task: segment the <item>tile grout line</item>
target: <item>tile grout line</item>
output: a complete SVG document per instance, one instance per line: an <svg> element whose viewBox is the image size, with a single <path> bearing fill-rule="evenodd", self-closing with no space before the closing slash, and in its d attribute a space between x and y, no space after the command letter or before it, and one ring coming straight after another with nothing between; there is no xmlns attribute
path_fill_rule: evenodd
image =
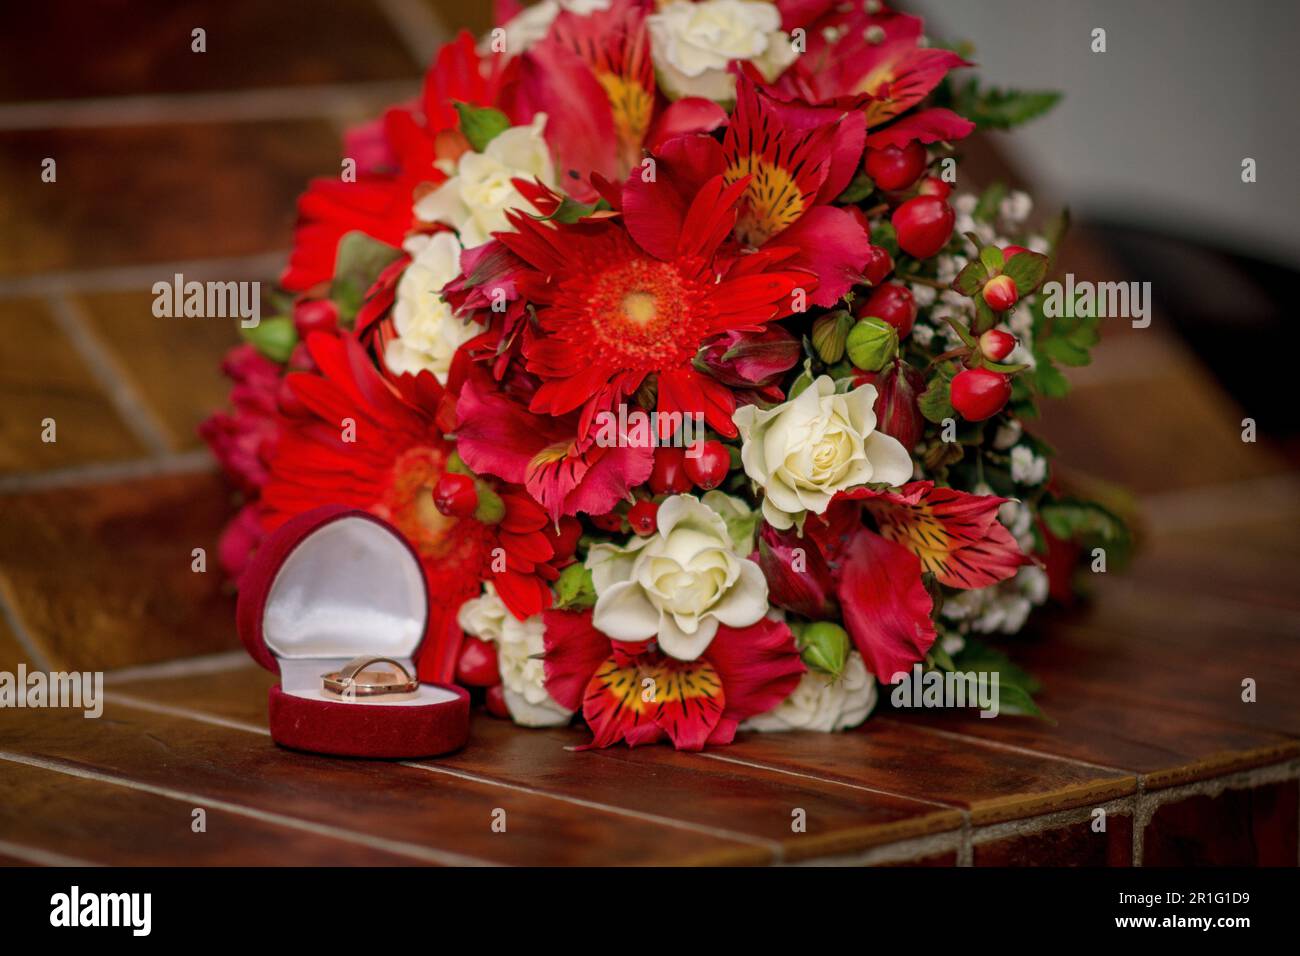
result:
<svg viewBox="0 0 1300 956"><path fill-rule="evenodd" d="M967 812L959 805L931 799L904 794L860 784L818 776L814 774L715 753L700 752L699 756L709 759L748 767L847 788L911 801L943 809L954 810L963 813Z"/></svg>
<svg viewBox="0 0 1300 956"><path fill-rule="evenodd" d="M102 128L132 126L270 121L336 117L353 112L379 110L391 103L409 98L419 86L420 78L414 73L409 80L382 80L294 87L284 86L210 92L92 97L0 105L0 131Z"/></svg>
<svg viewBox="0 0 1300 956"><path fill-rule="evenodd" d="M169 660L149 664L125 666L105 672L105 683L112 685L131 682L172 679L213 674L245 669L257 670L257 666L243 649Z"/></svg>
<svg viewBox="0 0 1300 956"><path fill-rule="evenodd" d="M897 726L911 728L943 738L978 744L992 748L1072 765L1129 777L1138 777L1137 772L1020 746L953 731L944 730L889 717L882 716L875 719L888 722Z"/></svg>
<svg viewBox="0 0 1300 956"><path fill-rule="evenodd" d="M161 279L169 279L178 272L194 279L276 276L289 258L289 250L273 250L268 252L239 256L215 257L108 267L95 269L47 272L26 276L0 278L0 299L56 296L90 292L139 291L150 289Z"/></svg>
<svg viewBox="0 0 1300 956"><path fill-rule="evenodd" d="M202 795L137 781L129 778L87 769L59 760L39 757L0 750L0 760L150 794L194 806L215 809L243 817L406 857L449 866L492 866L492 862L461 854L439 850L404 841L389 839L326 824L322 824Z"/></svg>
<svg viewBox="0 0 1300 956"><path fill-rule="evenodd" d="M419 0L376 0L376 5L387 20L419 68L423 70L433 63L439 46L451 38L451 33L438 14Z"/></svg>
<svg viewBox="0 0 1300 956"><path fill-rule="evenodd" d="M89 368L92 375L106 392L122 421L148 451L159 456L171 452L171 440L166 426L147 405L127 373L94 331L91 320L81 305L66 295L48 297L46 301L60 328Z"/></svg>
<svg viewBox="0 0 1300 956"><path fill-rule="evenodd" d="M206 447L186 452L168 454L119 462L104 462L36 472L24 472L0 475L0 495L43 491L71 487L96 485L177 475L194 474L216 471L216 463Z"/></svg>
<svg viewBox="0 0 1300 956"><path fill-rule="evenodd" d="M430 772L444 774L472 782L530 794L564 803L707 835L762 848L773 854L775 862L779 862L784 850L778 841L679 820L539 789L465 771L459 771L415 761L398 761L401 765ZM104 695L106 700L134 708L270 737L269 730L259 726L191 709L153 702L118 692L109 692Z"/></svg>
<svg viewBox="0 0 1300 956"><path fill-rule="evenodd" d="M47 672L51 670L50 660L32 636L9 590L10 586L4 578L0 576L0 612L19 645L29 655L32 664Z"/></svg>
<svg viewBox="0 0 1300 956"><path fill-rule="evenodd" d="M86 868L103 866L101 864L7 841L0 839L0 853L11 857L42 866L57 867L73 867Z"/></svg>

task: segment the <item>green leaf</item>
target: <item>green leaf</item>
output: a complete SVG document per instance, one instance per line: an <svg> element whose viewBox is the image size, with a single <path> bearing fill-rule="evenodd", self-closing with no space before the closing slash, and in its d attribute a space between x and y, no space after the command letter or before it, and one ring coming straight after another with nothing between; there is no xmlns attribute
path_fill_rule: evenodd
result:
<svg viewBox="0 0 1300 956"><path fill-rule="evenodd" d="M1038 706L1032 697L1042 689L1039 681L1031 674L1012 661L1006 654L974 638L967 637L964 647L953 657L956 670L964 672L998 673L998 700L999 714L1030 716L1054 723Z"/></svg>
<svg viewBox="0 0 1300 956"><path fill-rule="evenodd" d="M986 246L980 250L979 257L990 275L996 275L1004 270L1005 260L1004 255L1000 249L995 246Z"/></svg>
<svg viewBox="0 0 1300 956"><path fill-rule="evenodd" d="M346 325L352 322L364 301L366 294L385 268L402 255L401 250L380 241L360 231L351 231L339 240L334 275L329 296L339 308L340 321Z"/></svg>
<svg viewBox="0 0 1300 956"><path fill-rule="evenodd" d="M457 100L454 104L459 114L461 131L469 142L472 149L478 152L483 152L491 141L510 126L509 118L502 111L489 107L477 107Z"/></svg>
<svg viewBox="0 0 1300 956"><path fill-rule="evenodd" d="M1015 685L1004 685L999 677L998 700L998 706L999 714L1034 717L1055 725L1055 720L1049 717L1038 707L1030 693L1023 688Z"/></svg>
<svg viewBox="0 0 1300 956"><path fill-rule="evenodd" d="M860 169L845 189L837 198L836 202L842 205L847 205L860 202L868 198L875 190L873 179Z"/></svg>
<svg viewBox="0 0 1300 956"><path fill-rule="evenodd" d="M1041 395L1051 398L1061 398L1068 394L1070 387L1068 380L1041 350L1035 350L1036 364L1034 371L1034 380L1036 389Z"/></svg>
<svg viewBox="0 0 1300 956"><path fill-rule="evenodd" d="M1046 113L1060 101L1062 94L1056 91L1023 91L990 87L982 89L977 80L971 79L952 94L952 108L982 129L995 129L1004 130L1020 125Z"/></svg>
<svg viewBox="0 0 1300 956"><path fill-rule="evenodd" d="M985 189L979 199L972 215L977 221L989 223L997 219L1000 205L1008 190L1004 183L996 182Z"/></svg>
<svg viewBox="0 0 1300 956"><path fill-rule="evenodd" d="M1076 367L1087 365L1090 361L1090 355L1087 349L1075 345L1066 337L1055 337L1044 340L1040 347L1042 352L1056 362L1067 366Z"/></svg>
<svg viewBox="0 0 1300 956"><path fill-rule="evenodd" d="M871 244L884 248L896 261L900 255L900 249L898 245L896 231L889 220L883 220L872 226L871 232Z"/></svg>
<svg viewBox="0 0 1300 956"><path fill-rule="evenodd" d="M299 339L294 323L289 317L279 316L263 319L254 327L240 327L240 334L260 353L269 359L282 364L287 362Z"/></svg>
<svg viewBox="0 0 1300 956"><path fill-rule="evenodd" d="M956 419L956 413L951 401L951 379L940 372L931 378L926 389L918 398L918 406L923 416L932 423L940 424L946 419Z"/></svg>
<svg viewBox="0 0 1300 956"><path fill-rule="evenodd" d="M989 271L985 264L978 258L967 263L953 280L952 288L966 296L975 296L989 278Z"/></svg>
<svg viewBox="0 0 1300 956"><path fill-rule="evenodd" d="M1048 265L1047 257L1033 252L1021 252L1008 260L1003 271L1015 282L1017 291L1020 296L1027 295L1039 286L1045 277Z"/></svg>
<svg viewBox="0 0 1300 956"><path fill-rule="evenodd" d="M575 563L566 567L560 574L554 585L556 597L555 608L560 609L594 607L596 596L590 571L581 563Z"/></svg>

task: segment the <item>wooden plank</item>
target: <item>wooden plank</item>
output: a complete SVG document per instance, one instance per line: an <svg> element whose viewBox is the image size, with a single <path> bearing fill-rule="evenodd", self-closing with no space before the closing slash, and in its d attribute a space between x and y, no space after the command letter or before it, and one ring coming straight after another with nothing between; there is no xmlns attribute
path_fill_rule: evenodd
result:
<svg viewBox="0 0 1300 956"><path fill-rule="evenodd" d="M281 750L262 734L127 707L110 699L103 718L94 722L60 711L23 712L0 725L0 757L41 761L73 773L102 774L152 790L162 789L235 812L307 827L360 836L390 851L433 862L547 865L646 864L751 864L771 861L772 849L760 841L744 842L615 811L594 808L487 783L431 773L417 767L379 761L332 759ZM505 821L505 832L493 832L493 822Z"/></svg>
<svg viewBox="0 0 1300 956"><path fill-rule="evenodd" d="M426 862L318 834L310 834L214 808L204 809L203 832L193 832L195 805L95 780L87 780L53 770L0 760L0 841L39 848L43 851L106 865L215 866L238 865L412 865Z"/></svg>
<svg viewBox="0 0 1300 956"><path fill-rule="evenodd" d="M711 758L720 761L746 761L859 787L878 788L888 792L941 801L968 810L973 824L986 824L1104 802L1134 792L1136 781L1132 775L1057 759L991 748L979 741L938 737L901 722L873 718L856 731L842 734L806 733L748 734L731 747L714 752Z"/></svg>
<svg viewBox="0 0 1300 956"><path fill-rule="evenodd" d="M572 752L591 738L580 728L530 730L476 712L469 745L457 754L422 763L441 772L460 772L577 801L615 806L641 814L664 816L706 830L733 832L778 846L783 860L793 860L862 850L888 842L958 828L963 821L957 809L886 793L849 789L835 783L758 768L710 761L663 747ZM127 683L114 688L119 694L260 726L265 724L265 688L274 678L251 666L247 669L197 677ZM792 825L795 810L801 810L805 829L796 830Z"/></svg>

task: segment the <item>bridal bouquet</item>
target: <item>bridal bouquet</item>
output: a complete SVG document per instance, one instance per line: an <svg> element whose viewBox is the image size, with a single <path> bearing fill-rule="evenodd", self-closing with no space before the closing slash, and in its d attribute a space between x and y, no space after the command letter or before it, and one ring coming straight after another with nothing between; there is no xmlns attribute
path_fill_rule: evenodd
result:
<svg viewBox="0 0 1300 956"><path fill-rule="evenodd" d="M998 188L964 192L956 148L978 125L1004 127L1044 111L1052 96L985 89L948 75L972 64L924 36L922 21L861 0L546 0L501 12L501 26L479 41L464 33L439 51L418 99L347 135L340 176L315 180L303 197L280 316L262 321L227 359L233 410L213 415L202 431L246 501L222 539L221 561L236 579L264 532L326 502L355 506L387 519L407 537L423 562L434 611L420 660L421 678L478 687L489 711L529 726L568 724L579 712L600 746L668 741L682 750L729 742L739 728L840 730L863 722L877 702L877 683L923 671L999 670L1003 712L1034 713L1032 680L977 636L1018 631L1052 588L1064 596L1080 549L1117 540L1123 530L1104 508L1061 494L1051 480L1048 448L1023 428L1039 397L1065 393L1058 364L1083 364L1097 337L1096 320L1046 318L1036 295L1050 266L1061 223L1032 231L1030 197Z"/></svg>

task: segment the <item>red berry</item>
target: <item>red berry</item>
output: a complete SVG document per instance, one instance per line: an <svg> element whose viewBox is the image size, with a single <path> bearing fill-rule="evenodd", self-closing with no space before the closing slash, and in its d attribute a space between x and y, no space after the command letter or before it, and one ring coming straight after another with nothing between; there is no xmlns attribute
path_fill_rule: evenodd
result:
<svg viewBox="0 0 1300 956"><path fill-rule="evenodd" d="M500 682L497 652L494 645L467 634L459 654L456 667L456 679L458 683L468 686L490 687Z"/></svg>
<svg viewBox="0 0 1300 956"><path fill-rule="evenodd" d="M615 533L623 531L623 516L616 512L612 511L601 515L590 515L590 520L598 529Z"/></svg>
<svg viewBox="0 0 1300 956"><path fill-rule="evenodd" d="M485 701L488 712L495 717L508 719L510 715L505 699L503 685L499 683L487 689Z"/></svg>
<svg viewBox="0 0 1300 956"><path fill-rule="evenodd" d="M863 277L866 283L872 286L878 286L894 270L894 262L888 251L882 247L872 245L870 248L869 257L863 269Z"/></svg>
<svg viewBox="0 0 1300 956"><path fill-rule="evenodd" d="M1008 376L982 368L963 370L956 375L951 384L951 401L954 408L968 421L982 421L999 412L1006 404L1011 394L1011 384Z"/></svg>
<svg viewBox="0 0 1300 956"><path fill-rule="evenodd" d="M1002 249L1004 260L1009 260L1016 255L1030 251L1024 247L1016 245L1008 245Z"/></svg>
<svg viewBox="0 0 1300 956"><path fill-rule="evenodd" d="M551 543L553 551L552 560L564 561L572 556L575 552L582 533L582 526L578 520L570 516L560 518L558 529L549 524L542 530Z"/></svg>
<svg viewBox="0 0 1300 956"><path fill-rule="evenodd" d="M690 492L692 483L684 468L684 450L676 447L662 446L656 449L649 484L652 492L656 495Z"/></svg>
<svg viewBox="0 0 1300 956"><path fill-rule="evenodd" d="M648 499L642 499L630 508L627 515L628 521L633 531L639 536L649 536L657 531L657 515L658 505Z"/></svg>
<svg viewBox="0 0 1300 956"><path fill-rule="evenodd" d="M875 317L883 320L896 329L900 338L905 337L910 333L917 315L917 307L913 295L909 289L897 283L888 283L874 290L868 298L854 310L857 318Z"/></svg>
<svg viewBox="0 0 1300 956"><path fill-rule="evenodd" d="M438 511L444 515L455 517L466 517L472 515L478 507L478 497L473 480L470 476L449 471L439 479L433 491L434 504Z"/></svg>
<svg viewBox="0 0 1300 956"><path fill-rule="evenodd" d="M305 339L309 333L314 331L331 332L337 327L338 317L338 307L329 299L317 299L315 300L299 300L293 307L293 321L300 337Z"/></svg>
<svg viewBox="0 0 1300 956"><path fill-rule="evenodd" d="M1018 299L1018 292L1014 280L1006 274L1000 274L988 280L983 287L982 293L986 302L994 311L1003 312L1014 306Z"/></svg>
<svg viewBox="0 0 1300 956"><path fill-rule="evenodd" d="M951 185L940 178L935 176L927 176L922 180L918 190L920 195L934 196L945 201L951 193Z"/></svg>
<svg viewBox="0 0 1300 956"><path fill-rule="evenodd" d="M927 158L926 148L915 140L902 147L890 145L880 148L867 148L864 168L879 189L891 192L905 189L912 185L925 169Z"/></svg>
<svg viewBox="0 0 1300 956"><path fill-rule="evenodd" d="M684 470L694 484L705 490L716 488L727 476L731 461L727 447L720 441L713 440L703 443L701 447L688 449L684 459Z"/></svg>
<svg viewBox="0 0 1300 956"><path fill-rule="evenodd" d="M955 222L955 214L945 201L935 196L922 195L909 200L901 205L894 213L891 220L896 232L899 245L902 250L919 259L928 258L938 253L949 241Z"/></svg>
<svg viewBox="0 0 1300 956"><path fill-rule="evenodd" d="M1008 356L1016 347L1017 341L1010 333L1000 329L990 329L983 333L979 339L980 352L987 358L995 362L1000 362Z"/></svg>

